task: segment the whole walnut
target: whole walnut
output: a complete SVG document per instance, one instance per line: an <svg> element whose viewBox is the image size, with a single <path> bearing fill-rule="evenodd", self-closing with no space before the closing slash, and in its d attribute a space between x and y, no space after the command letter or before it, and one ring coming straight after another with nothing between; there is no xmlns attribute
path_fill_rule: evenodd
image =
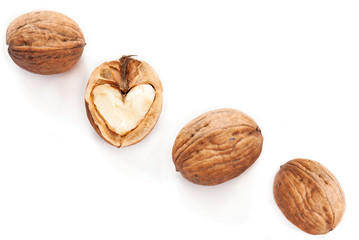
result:
<svg viewBox="0 0 359 240"><path fill-rule="evenodd" d="M34 73L47 75L65 72L73 67L77 63L81 56L86 43L82 32L77 23L63 14L51 11L37 11L30 12L20 16L10 23L6 35L6 42L8 46L8 51L11 58L17 65L26 70Z"/></svg>
<svg viewBox="0 0 359 240"><path fill-rule="evenodd" d="M172 152L172 158L177 170L188 180L196 184L205 185L214 185L222 183L234 178L240 175L256 161L260 154L262 149L263 139L260 129L252 118L238 110L232 109L220 109L205 113L188 123L179 133L175 141Z"/></svg>
<svg viewBox="0 0 359 240"><path fill-rule="evenodd" d="M344 194L340 185L336 178L325 167L319 163L308 159L294 159L281 166L274 180L274 195L276 203L287 219L302 230L310 234L325 234L334 229L338 224L342 218L345 210L345 199Z"/></svg>

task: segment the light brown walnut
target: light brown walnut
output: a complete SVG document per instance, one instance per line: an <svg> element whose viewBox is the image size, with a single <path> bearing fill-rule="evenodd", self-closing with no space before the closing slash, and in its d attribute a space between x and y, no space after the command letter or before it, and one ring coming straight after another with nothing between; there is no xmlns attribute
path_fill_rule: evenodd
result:
<svg viewBox="0 0 359 240"><path fill-rule="evenodd" d="M324 166L317 162L306 159L294 159L281 166L275 178L273 188L275 201L280 209L288 220L302 230L312 235L325 234L332 230L338 225L344 214L346 204L344 194L340 185L336 178Z"/></svg>
<svg viewBox="0 0 359 240"><path fill-rule="evenodd" d="M147 136L157 123L162 109L162 84L153 68L145 62L136 59L130 56L124 56L118 60L103 63L92 72L86 88L85 98L85 102L88 119L98 134L105 140L112 145L118 147L124 147L132 145L140 141Z"/></svg>
<svg viewBox="0 0 359 240"><path fill-rule="evenodd" d="M22 68L28 71L39 74L52 74L61 73L69 70L77 63L81 56L86 43L82 32L77 23L63 14L51 11L37 11L30 12L20 16L10 23L6 35L6 42L8 46L8 51L10 56L15 63Z"/></svg>
<svg viewBox="0 0 359 240"><path fill-rule="evenodd" d="M222 183L234 178L240 175L256 161L260 154L262 149L263 139L260 129L252 118L238 110L232 109L220 109L205 113L194 119L185 126L179 133L175 141L172 151L172 158L177 170L188 180L196 184L205 185L214 185Z"/></svg>

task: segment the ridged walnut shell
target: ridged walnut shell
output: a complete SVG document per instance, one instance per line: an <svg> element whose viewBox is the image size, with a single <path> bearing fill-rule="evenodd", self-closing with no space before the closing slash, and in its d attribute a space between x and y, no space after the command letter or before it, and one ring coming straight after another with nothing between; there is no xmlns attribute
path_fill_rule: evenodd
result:
<svg viewBox="0 0 359 240"><path fill-rule="evenodd" d="M85 45L84 35L76 22L61 13L50 11L36 11L22 15L11 22L7 30L6 37L6 42L8 46L8 51L10 56L15 63L22 68L28 71L39 74L55 74L64 72L70 69L77 63L81 56Z"/></svg>
<svg viewBox="0 0 359 240"><path fill-rule="evenodd" d="M162 94L162 84L155 71L148 63L136 59L129 56L123 56L120 59L103 63L94 70L91 75L86 88L85 97L85 102L86 110L89 121L100 137L115 147L126 147L137 143L143 139L149 134L156 124L159 118L162 108L163 95ZM110 86L118 91L122 96L124 103L131 90L140 85L150 85L154 90L154 99L143 119L139 122L137 126L125 134L122 135L117 133L110 125L104 116L103 116L94 102L94 89L99 86L103 86L104 85Z"/></svg>
<svg viewBox="0 0 359 240"><path fill-rule="evenodd" d="M172 152L173 161L177 170L189 181L196 184L205 185L214 185L222 183L234 178L240 175L256 161L260 154L262 149L263 139L260 129L252 118L238 110L232 109L220 109L205 113L194 119L185 126L179 133L175 141Z"/></svg>
<svg viewBox="0 0 359 240"><path fill-rule="evenodd" d="M317 162L306 159L294 159L281 166L274 180L274 195L276 203L287 219L299 228L307 233L315 235L320 234L325 234L334 229L338 224L342 218L344 213L346 204L344 194L340 185L336 178L324 166Z"/></svg>

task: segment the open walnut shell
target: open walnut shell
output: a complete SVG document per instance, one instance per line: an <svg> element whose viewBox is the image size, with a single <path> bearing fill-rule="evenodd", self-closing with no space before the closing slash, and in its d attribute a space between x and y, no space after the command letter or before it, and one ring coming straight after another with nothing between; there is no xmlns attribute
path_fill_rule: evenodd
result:
<svg viewBox="0 0 359 240"><path fill-rule="evenodd" d="M130 56L124 56L118 60L103 63L93 71L88 82L85 95L85 102L88 119L98 134L109 143L117 147L124 147L132 145L140 141L147 136L154 127L157 122L161 112L163 96L162 95L162 84L153 68L145 62L135 59Z"/></svg>
<svg viewBox="0 0 359 240"><path fill-rule="evenodd" d="M307 233L315 235L320 234L325 234L334 229L339 223L343 216L345 209L345 199L343 191L338 181L329 170L319 163L308 159L294 159L281 166L275 178L273 188L274 196L276 203L287 219L299 228Z"/></svg>

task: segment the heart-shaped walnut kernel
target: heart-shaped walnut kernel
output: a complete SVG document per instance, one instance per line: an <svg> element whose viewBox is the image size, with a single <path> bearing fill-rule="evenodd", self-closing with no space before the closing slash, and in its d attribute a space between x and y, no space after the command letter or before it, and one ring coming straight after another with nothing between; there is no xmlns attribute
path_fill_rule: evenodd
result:
<svg viewBox="0 0 359 240"><path fill-rule="evenodd" d="M196 118L183 127L176 139L172 151L172 158L177 170L188 180L194 183L204 185L214 185L222 183L240 175L256 161L260 154L262 149L263 138L260 129L252 118L238 110L232 109L220 109L205 113Z"/></svg>
<svg viewBox="0 0 359 240"><path fill-rule="evenodd" d="M135 59L129 56L124 56L116 61L106 62L95 69L91 76L86 89L85 100L88 118L99 135L111 144L117 147L125 147L136 143L142 140L152 129L155 125L160 115L162 104L162 85L156 73L147 63Z"/></svg>
<svg viewBox="0 0 359 240"><path fill-rule="evenodd" d="M132 88L125 97L121 92L107 84L101 85L94 88L93 92L94 100L94 104L103 118L107 122L107 126L113 131L120 135L124 135L136 127L140 123L147 113L154 100L155 92L152 86L148 84L140 85Z"/></svg>
<svg viewBox="0 0 359 240"><path fill-rule="evenodd" d="M345 211L345 199L344 194L338 181L324 166L317 162L306 159L294 159L281 166L275 178L273 188L275 200L278 206L288 220L302 230L310 234L325 234L334 229L339 223Z"/></svg>

